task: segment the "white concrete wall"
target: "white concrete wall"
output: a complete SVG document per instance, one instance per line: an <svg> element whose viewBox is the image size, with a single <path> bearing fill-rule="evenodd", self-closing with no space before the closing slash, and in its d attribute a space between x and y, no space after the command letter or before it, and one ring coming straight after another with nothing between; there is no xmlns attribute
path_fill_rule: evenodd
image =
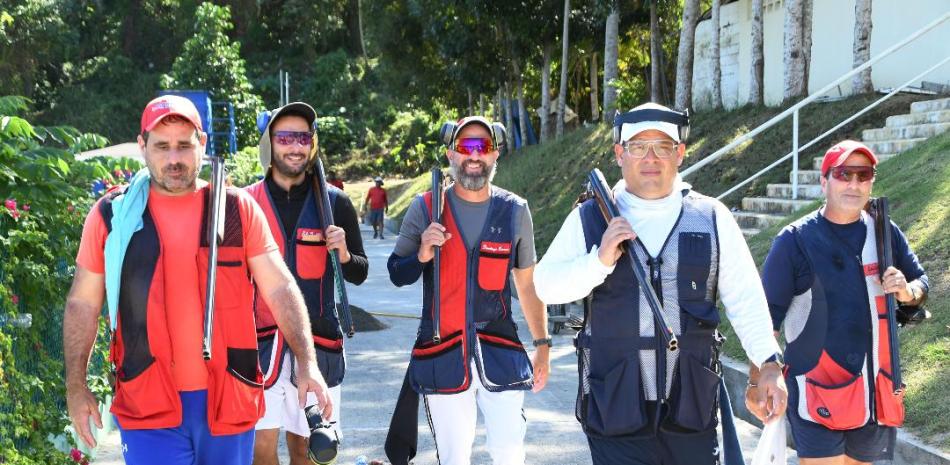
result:
<svg viewBox="0 0 950 465"><path fill-rule="evenodd" d="M854 0L814 0L812 61L810 67L809 92L816 91L852 69L853 54ZM741 0L723 6L721 12L721 55L723 104L729 109L748 102L751 54L751 0ZM872 7L872 29L871 57L875 56L950 10L950 0L875 0ZM898 86L950 54L950 20L873 66L872 79L875 88ZM765 100L767 105L781 104L783 90L783 0L764 0L764 74ZM694 108L708 108L711 102L710 87L711 66L708 47L711 37L710 20L697 25L693 83ZM930 74L925 80L950 84L950 63ZM849 80L829 94L850 95L851 87Z"/></svg>

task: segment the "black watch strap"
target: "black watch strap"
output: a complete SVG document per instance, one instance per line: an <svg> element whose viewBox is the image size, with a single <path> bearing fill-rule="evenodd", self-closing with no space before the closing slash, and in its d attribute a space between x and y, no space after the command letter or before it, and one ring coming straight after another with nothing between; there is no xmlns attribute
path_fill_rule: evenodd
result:
<svg viewBox="0 0 950 465"><path fill-rule="evenodd" d="M547 338L542 338L533 340L532 344L534 347L538 347L542 345L547 345L548 347L552 347L553 345L553 341L551 337L545 337Z"/></svg>

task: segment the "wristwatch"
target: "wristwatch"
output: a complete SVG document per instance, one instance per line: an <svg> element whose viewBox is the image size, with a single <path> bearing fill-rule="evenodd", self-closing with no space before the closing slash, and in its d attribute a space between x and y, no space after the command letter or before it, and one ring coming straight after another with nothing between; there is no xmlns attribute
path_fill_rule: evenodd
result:
<svg viewBox="0 0 950 465"><path fill-rule="evenodd" d="M775 363L779 369L779 370L783 370L785 366L784 359L781 353L776 352L771 356L764 361L760 366L761 367L768 363Z"/></svg>
<svg viewBox="0 0 950 465"><path fill-rule="evenodd" d="M533 340L532 344L534 347L538 347L542 345L547 345L548 347L552 347L553 345L553 341L551 337L544 337L546 338L541 338Z"/></svg>

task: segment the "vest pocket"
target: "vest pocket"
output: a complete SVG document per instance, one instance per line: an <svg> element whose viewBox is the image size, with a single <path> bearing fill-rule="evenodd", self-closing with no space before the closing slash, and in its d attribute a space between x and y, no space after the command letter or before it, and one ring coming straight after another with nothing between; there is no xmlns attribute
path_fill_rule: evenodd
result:
<svg viewBox="0 0 950 465"><path fill-rule="evenodd" d="M233 348L227 347L227 366L225 371L210 370L208 379L210 422L212 435L243 433L253 427L264 412L263 395L263 377L258 366L258 349Z"/></svg>
<svg viewBox="0 0 950 465"><path fill-rule="evenodd" d="M479 361L486 381L485 386L489 391L499 391L512 388L528 389L532 386L533 376L533 369L529 358L523 346L520 342L494 335L478 333L478 345Z"/></svg>
<svg viewBox="0 0 950 465"><path fill-rule="evenodd" d="M878 422L883 425L898 427L902 426L904 418L904 407L903 403L904 395L903 389L898 395L894 395L894 386L891 374L883 370L878 372L875 386L876 400L876 413Z"/></svg>
<svg viewBox="0 0 950 465"><path fill-rule="evenodd" d="M675 400L671 406L672 419L675 424L684 428L697 431L704 431L715 427L715 411L718 404L719 386L721 382L721 376L707 366L691 353L684 352L680 355L679 364L679 388Z"/></svg>
<svg viewBox="0 0 950 465"><path fill-rule="evenodd" d="M824 384L805 375L805 399L808 413L814 421L830 429L837 430L845 430L857 428L864 425L867 420L864 379L860 372L842 383L834 384Z"/></svg>
<svg viewBox="0 0 950 465"><path fill-rule="evenodd" d="M296 271L298 276L302 279L322 279L325 273L326 264L328 257L326 242L313 242L303 241L298 239L296 242L295 254L296 252Z"/></svg>
<svg viewBox="0 0 950 465"><path fill-rule="evenodd" d="M329 388L334 387L341 384L343 380L345 371L345 362L343 350L343 339L329 339L314 335L313 338L318 366Z"/></svg>
<svg viewBox="0 0 950 465"><path fill-rule="evenodd" d="M417 392L425 394L453 393L465 390L469 384L469 369L464 344L465 340L462 332L457 332L438 344L432 344L431 340L427 340L421 343L417 342L412 351L409 370L413 387Z"/></svg>
<svg viewBox="0 0 950 465"><path fill-rule="evenodd" d="M678 293L680 301L702 301L706 299L707 283L709 276L712 252L711 247L711 237L709 233L689 232L683 232L678 235L678 254L677 281Z"/></svg>
<svg viewBox="0 0 950 465"><path fill-rule="evenodd" d="M480 287L485 290L494 291L498 291L504 289L507 280L509 263L511 254L511 243L498 243L485 241L481 243L479 252L478 265L478 282Z"/></svg>
<svg viewBox="0 0 950 465"><path fill-rule="evenodd" d="M177 426L181 421L181 401L173 382L170 374L163 364L153 358L143 370L131 378L118 376L114 399L110 411L115 414L124 428L129 429L156 428Z"/></svg>
<svg viewBox="0 0 950 465"><path fill-rule="evenodd" d="M591 375L588 379L590 385L585 422L588 429L595 434L606 436L612 436L635 433L646 424L645 407L641 393L638 355L635 351L609 370L601 379Z"/></svg>

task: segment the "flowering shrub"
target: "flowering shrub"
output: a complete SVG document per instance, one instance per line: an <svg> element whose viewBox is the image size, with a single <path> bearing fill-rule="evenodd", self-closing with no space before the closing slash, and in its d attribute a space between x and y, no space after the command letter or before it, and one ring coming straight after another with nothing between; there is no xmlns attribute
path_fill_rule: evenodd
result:
<svg viewBox="0 0 950 465"><path fill-rule="evenodd" d="M62 318L65 298L71 282L84 214L95 200L89 189L94 179L115 178L101 163L76 162L73 153L104 145L105 140L98 136L80 133L72 128L34 126L18 115L26 112L28 100L16 97L0 97L0 199L4 200L0 214L0 394L0 463L21 465L81 463L85 458L53 446L48 438L62 435L68 421L65 404L62 334ZM104 338L100 337L95 348L90 379L94 391L101 399L108 390L105 359L106 346ZM104 323L100 323L100 335L104 334Z"/></svg>

